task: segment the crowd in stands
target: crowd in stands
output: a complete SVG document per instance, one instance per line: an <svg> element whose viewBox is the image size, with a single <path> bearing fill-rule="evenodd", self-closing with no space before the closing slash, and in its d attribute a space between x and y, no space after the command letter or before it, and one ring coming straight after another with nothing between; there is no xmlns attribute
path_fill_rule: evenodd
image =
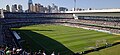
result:
<svg viewBox="0 0 120 55"><path fill-rule="evenodd" d="M24 50L21 48L12 47L12 46L1 45L0 48L0 55L48 55L44 52L46 51L40 50L37 52L28 51ZM51 53L51 55L56 55L53 53L55 52ZM57 54L59 55L59 53Z"/></svg>
<svg viewBox="0 0 120 55"><path fill-rule="evenodd" d="M46 18L47 19L43 18L45 19L41 18L38 19L37 17L36 19L30 18L29 19L23 18L25 19L21 18L19 19L7 19L3 20L5 24L6 23L20 23L25 22L23 23L28 22L41 22L50 21L50 20ZM52 19L52 21L53 21L53 20Z"/></svg>
<svg viewBox="0 0 120 55"><path fill-rule="evenodd" d="M25 50L21 48L13 46L1 45L0 46L0 55L61 55L59 52L56 54L55 54L54 50L51 54L47 54L44 50L39 50L35 52L30 50ZM71 55L81 55L83 53L80 53L76 52L78 53L74 53Z"/></svg>
<svg viewBox="0 0 120 55"><path fill-rule="evenodd" d="M75 20L77 19L58 19L60 20L56 20L56 22L62 22L75 23L85 24L92 25L100 26L107 27L119 28L120 26L120 22L112 21L108 21L96 20L91 20L79 19Z"/></svg>
<svg viewBox="0 0 120 55"><path fill-rule="evenodd" d="M88 29L87 28L89 29L98 31L101 30L104 32L113 33L117 34L120 33L120 30L119 29L115 29L102 27L92 26L86 25L75 23L66 23L62 24L62 25L74 27L82 28L86 29L84 28Z"/></svg>
<svg viewBox="0 0 120 55"><path fill-rule="evenodd" d="M109 27L113 27L117 28L120 27L120 22L107 21L103 21L95 20L85 20L81 19L77 20L72 20L67 22L71 22L74 23L72 22L85 24L94 25L102 26Z"/></svg>
<svg viewBox="0 0 120 55"><path fill-rule="evenodd" d="M10 29L9 30L8 26L4 25L1 25L0 32L1 32L0 36L1 34L1 38L0 41L1 39L3 43L8 43L6 44L14 45L15 41L14 43L14 39Z"/></svg>
<svg viewBox="0 0 120 55"><path fill-rule="evenodd" d="M66 18L62 19L58 19L52 18L54 19L49 18L51 19L47 18L34 18L36 19L32 18L27 19L29 18L22 18L18 19L6 19L0 22L3 22L7 24L15 23L14 24L9 26L13 27L11 26L19 26L20 24L20 26L30 24L43 23L57 22L63 22L76 23L85 24L89 25L93 25L97 26L106 27L119 28L120 26L120 22L112 21L108 21L96 20L92 20L88 19L90 20L84 19L76 19L78 20L74 19ZM16 23L18 24L15 24ZM28 24L26 24L26 23L27 23Z"/></svg>
<svg viewBox="0 0 120 55"><path fill-rule="evenodd" d="M90 20L80 19L74 20L76 19L65 19L67 20L63 19L65 20L60 20L62 23L62 21L67 23L67 26L69 24L70 25L79 27L77 26L82 27L84 27L93 29L98 30L109 31L111 33L120 33L120 28L119 30L120 26L120 22L109 21L95 20Z"/></svg>
<svg viewBox="0 0 120 55"><path fill-rule="evenodd" d="M7 26L3 26L2 29L0 28L1 33L2 31L2 36L5 38L3 38L5 43L9 44L7 45L12 45L8 47L9 46L2 46L4 45L0 46L0 55L46 55L45 51L41 50L37 51L39 52L33 52L24 50L21 48L17 48L11 46L15 46L14 43L15 45L13 37L9 29L11 27L23 26L26 25L37 24L49 22L62 22L64 23L59 23L66 26L69 26L81 28L86 28L94 30L103 30L104 32L113 33L120 33L120 28L119 30L120 24L120 22L106 21L93 20L89 20L79 19L78 20L72 19L41 19L38 18L34 19L7 19L0 21L4 23L1 24L8 24ZM51 55L56 55L53 53L55 52L51 53ZM58 55L60 55L59 53Z"/></svg>
<svg viewBox="0 0 120 55"><path fill-rule="evenodd" d="M54 19L54 18L53 19L49 19L49 18L36 18L34 19L34 18L29 18L29 19L28 18L20 18L20 19L5 19L1 21L4 24L8 25L9 27L18 27L18 26L24 26L24 25L33 25L33 24L45 24L45 23L55 23L56 22L57 23L57 22L65 22L65 21L68 21L69 19ZM71 19L70 19L71 20ZM64 20L64 21L63 21Z"/></svg>

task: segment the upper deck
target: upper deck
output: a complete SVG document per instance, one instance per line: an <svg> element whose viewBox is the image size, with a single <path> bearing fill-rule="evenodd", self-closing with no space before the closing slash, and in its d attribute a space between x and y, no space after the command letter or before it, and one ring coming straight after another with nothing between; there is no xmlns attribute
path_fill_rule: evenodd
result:
<svg viewBox="0 0 120 55"><path fill-rule="evenodd" d="M90 10L78 11L67 11L64 13L114 13L118 12L116 13L120 12L120 9L103 9L99 10Z"/></svg>

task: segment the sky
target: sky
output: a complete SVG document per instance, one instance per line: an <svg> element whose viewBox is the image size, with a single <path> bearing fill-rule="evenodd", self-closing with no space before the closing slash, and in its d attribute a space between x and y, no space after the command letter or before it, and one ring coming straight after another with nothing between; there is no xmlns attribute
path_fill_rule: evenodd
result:
<svg viewBox="0 0 120 55"><path fill-rule="evenodd" d="M98 9L105 8L120 8L120 0L76 0L76 7L81 8L87 8L85 9L90 8ZM49 5L53 5L51 4L53 3L60 7L67 7L65 8L72 9L74 6L74 2L73 1L75 0L33 0L33 3L39 3L45 6ZM21 4L22 5L24 10L26 10L28 7L27 3L28 5L28 0L0 0L0 9L3 8L5 9L6 5L10 5L10 6L14 4Z"/></svg>

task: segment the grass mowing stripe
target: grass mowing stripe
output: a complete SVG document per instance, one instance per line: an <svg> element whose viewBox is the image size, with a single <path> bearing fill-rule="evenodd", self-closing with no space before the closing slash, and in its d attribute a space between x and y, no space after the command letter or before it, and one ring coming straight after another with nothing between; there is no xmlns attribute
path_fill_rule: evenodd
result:
<svg viewBox="0 0 120 55"><path fill-rule="evenodd" d="M62 45L55 45L58 43L50 41L49 38L44 37L40 36L42 37L38 37L36 38L34 37L35 41L41 42L40 43L41 45L45 45L43 46L45 47L50 51L56 50L57 51L65 51L65 48L63 47L60 46ZM31 32L30 36L33 35L33 32L32 34ZM35 37L36 35L39 36L36 34L34 34L34 35ZM49 42L47 41L45 40L49 40ZM41 38L42 38L42 39L41 40ZM38 42L38 44L39 44L39 43ZM58 49L59 48L61 49ZM68 52L69 52L69 51L68 50Z"/></svg>
<svg viewBox="0 0 120 55"><path fill-rule="evenodd" d="M87 50L84 48L87 48L91 46L95 46L96 39L97 40L107 39L108 42L112 43L117 40L119 40L119 36L114 35L100 32L91 30L87 30L79 28L69 27L58 25L45 25L41 26L43 25L39 25L37 26L33 27L35 26L24 27L26 28L23 27L19 29L22 30L22 29L24 30L28 29L26 30L30 30L33 32L26 32L24 33L29 34L29 37L30 35L32 39L33 39L45 47L50 51L52 51L51 49L53 48L54 50L59 51L62 53L65 53L67 54L65 55L70 55L66 53L69 51L64 51L66 50L62 48L62 46L54 42L55 41L56 41L67 47L69 49L74 52L78 52L80 51ZM53 41L49 40L51 39L55 40ZM41 36L41 34L43 35L45 36ZM38 34L35 34L36 33Z"/></svg>
<svg viewBox="0 0 120 55"><path fill-rule="evenodd" d="M78 37L78 38L82 39L81 38L89 35L90 36L95 36L90 34L92 33L86 33L84 34L80 34L68 36L67 38L65 37L66 38L61 38L57 40L63 40L64 41L70 38L72 39L73 37L73 39ZM92 34L96 34L98 33L94 33Z"/></svg>
<svg viewBox="0 0 120 55"><path fill-rule="evenodd" d="M119 53L120 48L120 44L112 47L111 47L98 51L96 51L91 53L85 54L88 55L120 55L120 51Z"/></svg>
<svg viewBox="0 0 120 55"><path fill-rule="evenodd" d="M60 36L62 35L56 37L56 38L53 39L63 39L67 38L72 37L83 35L89 35L91 33L77 33L79 34L75 33L77 34L70 34L64 35ZM93 33L97 33L95 32L90 32Z"/></svg>
<svg viewBox="0 0 120 55"><path fill-rule="evenodd" d="M21 31L19 31L20 35L22 39L26 39L24 40L28 42L26 43L27 42L20 43L25 45L22 45L23 48L28 50L31 49L34 51L39 50L37 49L41 49L39 48L36 49L36 48L33 49L33 47L38 47L37 46L36 44L38 43L35 42L33 43L32 39L31 39L28 37L26 37L25 33L24 33ZM31 43L28 43L29 42ZM32 47L31 47L31 46L32 46Z"/></svg>
<svg viewBox="0 0 120 55"><path fill-rule="evenodd" d="M59 32L54 32L54 31L51 31L51 33L50 33L50 31L47 31L47 30L46 31L40 31L40 30L34 32L38 32L38 33L44 33L45 34L45 33L50 35L52 33L52 35L55 35L55 33L61 35L61 34L66 34L62 32L62 33L59 33ZM68 34L70 33L70 34L75 34L75 32L73 31L72 32L68 32ZM24 30L24 29L23 29ZM33 31L34 31L34 30ZM86 31L85 31L86 32ZM79 32L78 33L79 33ZM80 32L81 33L81 32ZM83 32L82 33L83 33ZM50 34L49 33L50 33Z"/></svg>
<svg viewBox="0 0 120 55"><path fill-rule="evenodd" d="M61 41L64 43L68 43L72 41L77 42L75 41L86 40L94 38L99 38L100 35L105 36L104 34L100 34L98 35L86 35L90 37L88 37L84 36L80 37L69 38Z"/></svg>
<svg viewBox="0 0 120 55"><path fill-rule="evenodd" d="M31 42L33 40L36 44L37 42L37 45L41 46L43 48L48 52L50 52L48 49L39 43L38 42L37 40L36 40L28 34L25 33L27 32L23 32L25 35L31 39Z"/></svg>
<svg viewBox="0 0 120 55"><path fill-rule="evenodd" d="M63 35L75 34L79 34L79 31L78 33L74 32L70 32L66 33L62 32L64 33L55 32L55 34L53 31L52 35L50 32L50 34L48 33L36 31L33 31L39 33L46 35L48 35L52 37ZM84 33L83 31L82 33Z"/></svg>

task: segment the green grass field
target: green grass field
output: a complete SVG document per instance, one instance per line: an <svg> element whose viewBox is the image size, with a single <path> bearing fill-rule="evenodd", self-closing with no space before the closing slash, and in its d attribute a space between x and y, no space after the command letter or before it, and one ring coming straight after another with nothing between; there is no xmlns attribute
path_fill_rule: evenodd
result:
<svg viewBox="0 0 120 55"><path fill-rule="evenodd" d="M11 29L17 31L23 40L26 40L21 43L23 47L23 48L28 49L35 51L41 50L41 49L45 50L47 54L49 54L53 52L54 51L55 53L59 53L58 52L62 55L70 55L76 52L79 52L84 51L90 49L90 47L95 47L96 45L96 41L100 41L99 44L99 46L105 45L102 41L102 40L106 40L107 43L114 43L116 41L120 40L120 36L115 35L111 34L109 34L101 32L91 30L87 30L79 28L70 27L58 25L31 25L33 26L29 26L18 28L13 28Z"/></svg>
<svg viewBox="0 0 120 55"><path fill-rule="evenodd" d="M112 47L111 47L98 51L92 52L88 54L85 55L120 55L120 50L119 52L120 48L120 44Z"/></svg>

